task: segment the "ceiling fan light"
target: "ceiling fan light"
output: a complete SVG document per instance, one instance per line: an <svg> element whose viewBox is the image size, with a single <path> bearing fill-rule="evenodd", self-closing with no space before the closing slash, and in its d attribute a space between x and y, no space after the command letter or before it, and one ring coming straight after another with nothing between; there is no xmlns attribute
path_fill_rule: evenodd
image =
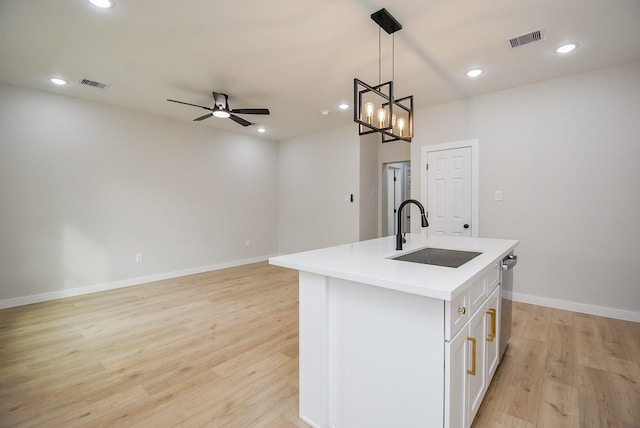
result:
<svg viewBox="0 0 640 428"><path fill-rule="evenodd" d="M224 118L228 118L230 117L230 113L226 111L221 110L217 110L213 112L213 114L215 117Z"/></svg>

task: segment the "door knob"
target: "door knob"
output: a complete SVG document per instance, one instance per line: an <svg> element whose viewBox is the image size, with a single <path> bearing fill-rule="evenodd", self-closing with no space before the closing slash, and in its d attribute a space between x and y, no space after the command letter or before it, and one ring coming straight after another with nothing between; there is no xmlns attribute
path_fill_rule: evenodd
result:
<svg viewBox="0 0 640 428"><path fill-rule="evenodd" d="M466 229L470 228L469 227L469 224L464 224L463 228L464 227Z"/></svg>

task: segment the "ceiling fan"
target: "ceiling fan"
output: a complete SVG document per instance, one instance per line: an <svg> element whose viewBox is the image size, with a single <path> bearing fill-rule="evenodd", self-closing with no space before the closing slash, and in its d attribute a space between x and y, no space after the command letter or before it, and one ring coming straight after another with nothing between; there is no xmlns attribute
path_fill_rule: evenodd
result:
<svg viewBox="0 0 640 428"><path fill-rule="evenodd" d="M212 116L223 118L228 118L245 127L251 125L252 123L240 117L236 116L236 114L270 115L269 109L263 108L235 109L230 109L228 102L228 95L226 94L216 92L212 92L214 100L213 108L170 99L166 99L168 101L201 108L212 112L194 119L194 121L200 121L208 118Z"/></svg>

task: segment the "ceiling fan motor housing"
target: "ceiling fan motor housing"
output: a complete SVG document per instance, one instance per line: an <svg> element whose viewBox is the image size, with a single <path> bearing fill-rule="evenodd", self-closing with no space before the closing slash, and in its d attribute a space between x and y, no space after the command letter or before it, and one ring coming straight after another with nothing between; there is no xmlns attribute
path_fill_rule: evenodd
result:
<svg viewBox="0 0 640 428"><path fill-rule="evenodd" d="M228 95L220 93L213 92L214 102L213 115L220 118L226 118L230 117L230 110L228 104Z"/></svg>
<svg viewBox="0 0 640 428"><path fill-rule="evenodd" d="M229 111L228 102L228 95L222 93L212 92L213 94L215 106L221 110Z"/></svg>

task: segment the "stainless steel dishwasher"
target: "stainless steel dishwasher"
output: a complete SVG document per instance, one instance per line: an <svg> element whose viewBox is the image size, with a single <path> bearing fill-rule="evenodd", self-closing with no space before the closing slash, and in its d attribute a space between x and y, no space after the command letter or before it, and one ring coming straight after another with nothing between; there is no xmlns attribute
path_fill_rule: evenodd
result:
<svg viewBox="0 0 640 428"><path fill-rule="evenodd" d="M513 269L517 263L518 257L512 252L502 260L501 267L501 274L500 279L502 286L501 295L501 323L500 358L502 359L509 343L511 334L512 312L513 275Z"/></svg>

